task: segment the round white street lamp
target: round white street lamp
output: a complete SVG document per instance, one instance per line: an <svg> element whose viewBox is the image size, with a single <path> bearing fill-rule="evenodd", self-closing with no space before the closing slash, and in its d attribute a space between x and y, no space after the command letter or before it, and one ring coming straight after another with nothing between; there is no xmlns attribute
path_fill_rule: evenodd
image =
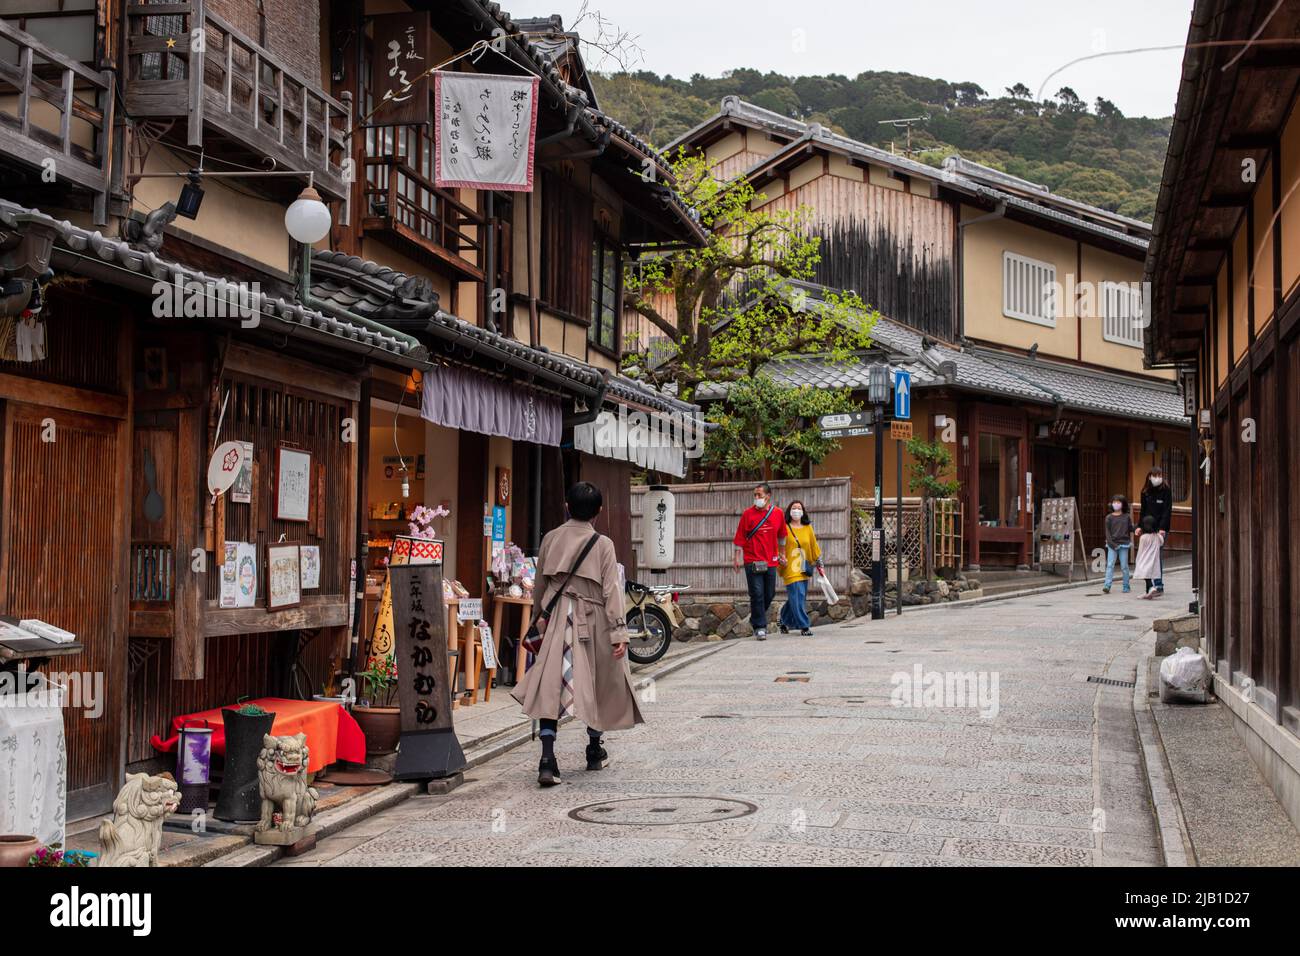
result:
<svg viewBox="0 0 1300 956"><path fill-rule="evenodd" d="M331 218L329 210L315 189L309 185L301 192L299 196L286 210L284 219L286 230L295 241L310 245L320 241L328 235L331 225Z"/></svg>

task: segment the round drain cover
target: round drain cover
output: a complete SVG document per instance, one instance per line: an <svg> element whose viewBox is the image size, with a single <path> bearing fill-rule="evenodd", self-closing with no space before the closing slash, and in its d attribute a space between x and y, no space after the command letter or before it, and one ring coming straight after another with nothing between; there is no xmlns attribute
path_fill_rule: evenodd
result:
<svg viewBox="0 0 1300 956"><path fill-rule="evenodd" d="M1133 615L1114 613L1093 613L1089 614L1084 614L1083 617L1094 620L1109 621L1121 621L1136 620L1137 617Z"/></svg>
<svg viewBox="0 0 1300 956"><path fill-rule="evenodd" d="M669 795L657 797L630 798L597 802L573 809L567 814L571 819L582 822L616 825L661 825L665 826L714 822L741 818L757 811L757 805L737 799L686 795Z"/></svg>

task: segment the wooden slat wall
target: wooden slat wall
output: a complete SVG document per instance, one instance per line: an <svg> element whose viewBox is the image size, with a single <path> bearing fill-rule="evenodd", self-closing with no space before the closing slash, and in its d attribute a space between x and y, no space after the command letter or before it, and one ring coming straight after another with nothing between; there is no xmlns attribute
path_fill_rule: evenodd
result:
<svg viewBox="0 0 1300 956"><path fill-rule="evenodd" d="M128 681L129 707L126 761L128 765L159 757L149 743L152 734L168 737L172 717L234 703L241 697L294 696L290 672L298 632L286 632L209 637L206 646L207 677L199 680L172 680L171 640L132 638ZM319 692L329 669L330 641L324 632L308 645L302 656L309 682L305 692Z"/></svg>
<svg viewBox="0 0 1300 956"><path fill-rule="evenodd" d="M68 795L116 780L117 738L120 728L121 659L114 611L119 533L115 525L119 455L129 453L118 445L119 423L110 419L11 403L7 407L6 450L12 473L8 476L4 520L5 552L4 613L20 618L35 617L75 633L86 650L75 657L58 659L46 670L102 673L105 705L102 716L90 720L79 707L67 710ZM42 441L43 420L47 416L55 418L55 441Z"/></svg>
<svg viewBox="0 0 1300 956"><path fill-rule="evenodd" d="M286 543L321 546L321 585L318 591L305 592L305 596L342 596L347 589L347 563L352 550L346 535L348 502L345 495L350 468L350 446L340 441L342 418L349 416L348 403L240 373L223 378L222 394L231 393L220 440L253 441L255 472L254 503L236 504L224 498L224 540L254 542L259 546L259 596L265 594L265 557L267 544L278 542L282 533ZM276 450L282 443L311 452L313 468L325 466L324 521L319 524L274 520ZM206 575L206 600L219 600L220 575ZM318 514L321 505L315 484L312 490L312 514Z"/></svg>
<svg viewBox="0 0 1300 956"><path fill-rule="evenodd" d="M745 575L733 569L733 539L742 511L752 505L753 482L672 485L676 507L675 560L666 577L673 583L690 584L693 598L712 595L733 596L745 593ZM842 594L846 594L851 557L850 536L851 480L847 478L770 481L777 504L782 507L796 499L803 500L823 551L823 560L832 585ZM631 489L632 539L640 563L641 522L645 485Z"/></svg>

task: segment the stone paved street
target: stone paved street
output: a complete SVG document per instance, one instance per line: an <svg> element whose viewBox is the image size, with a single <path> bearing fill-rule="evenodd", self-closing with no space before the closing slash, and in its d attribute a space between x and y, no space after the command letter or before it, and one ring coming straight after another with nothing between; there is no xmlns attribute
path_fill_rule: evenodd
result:
<svg viewBox="0 0 1300 956"><path fill-rule="evenodd" d="M1103 597L1097 585L982 604L937 607L886 619L820 627L813 638L773 635L765 644L746 639L663 679L645 693L646 726L606 736L612 766L595 774L582 770L585 733L573 722L562 727L557 750L566 783L545 792L536 787L537 745L516 748L467 772L466 784L446 797L419 796L322 841L315 851L279 865L798 865L1158 865L1161 857L1132 715L1133 688L1087 682L1090 675L1132 682L1139 653L1137 642L1155 615L1186 604L1189 575L1170 573L1167 598L1157 604L1117 592ZM996 690L997 716L982 716L977 702L919 700L936 706L892 706L893 674L971 672Z"/></svg>

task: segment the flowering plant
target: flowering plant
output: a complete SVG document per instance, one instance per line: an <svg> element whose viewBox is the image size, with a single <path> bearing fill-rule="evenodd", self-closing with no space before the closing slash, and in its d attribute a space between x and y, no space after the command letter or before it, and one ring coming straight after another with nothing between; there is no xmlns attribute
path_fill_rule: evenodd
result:
<svg viewBox="0 0 1300 956"><path fill-rule="evenodd" d="M397 670L394 656L391 653L382 658L371 658L368 669L360 674L366 689L366 694L372 706L385 706L391 698L393 688L397 679Z"/></svg>
<svg viewBox="0 0 1300 956"><path fill-rule="evenodd" d="M411 535L415 537L430 540L437 538L437 533L433 526L434 521L439 518L449 516L450 512L440 504L435 508L429 508L422 505L416 507L410 514L408 523Z"/></svg>
<svg viewBox="0 0 1300 956"><path fill-rule="evenodd" d="M63 849L62 844L58 842L38 848L28 859L28 867L88 867L88 856L81 852Z"/></svg>

